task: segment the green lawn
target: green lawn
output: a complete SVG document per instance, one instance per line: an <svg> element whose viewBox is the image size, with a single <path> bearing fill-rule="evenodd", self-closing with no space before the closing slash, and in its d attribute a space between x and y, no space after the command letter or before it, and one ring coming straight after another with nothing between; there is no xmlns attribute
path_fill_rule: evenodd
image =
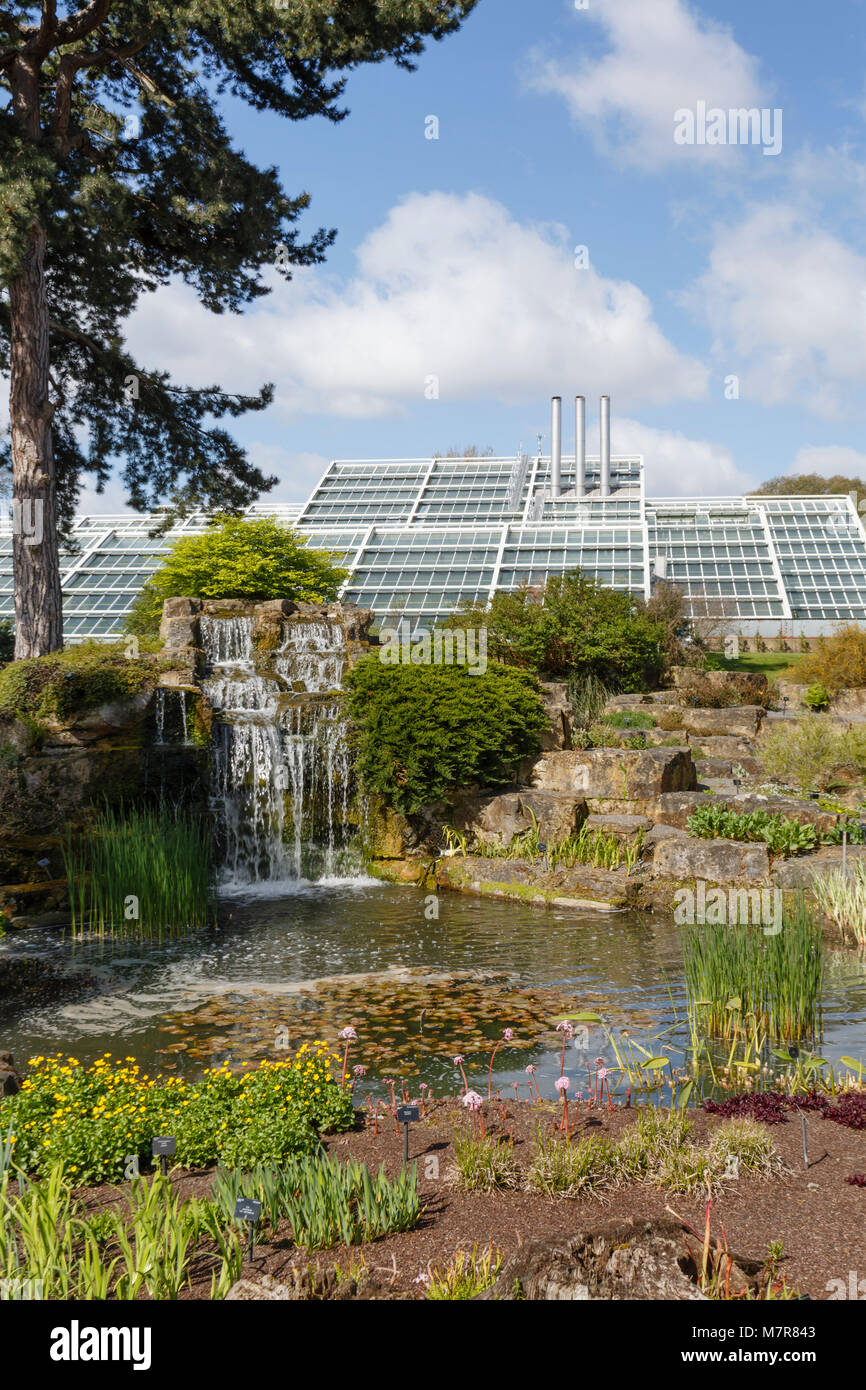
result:
<svg viewBox="0 0 866 1390"><path fill-rule="evenodd" d="M708 665L713 669L720 669L732 671L739 671L749 674L765 674L770 681L786 677L803 659L804 654L788 652L755 652L742 654L737 660L729 659L715 653L709 658Z"/></svg>

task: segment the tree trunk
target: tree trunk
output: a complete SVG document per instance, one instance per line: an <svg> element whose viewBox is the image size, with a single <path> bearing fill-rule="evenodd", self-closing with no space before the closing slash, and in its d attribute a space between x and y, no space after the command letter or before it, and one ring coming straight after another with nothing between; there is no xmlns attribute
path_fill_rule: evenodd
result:
<svg viewBox="0 0 866 1390"><path fill-rule="evenodd" d="M35 223L19 273L9 286L11 317L11 371L10 414L13 473L13 559L16 628L15 659L36 657L62 648L63 642L60 576L56 520L56 485L51 425L52 409L49 394L49 323L44 274L46 235L43 225Z"/></svg>

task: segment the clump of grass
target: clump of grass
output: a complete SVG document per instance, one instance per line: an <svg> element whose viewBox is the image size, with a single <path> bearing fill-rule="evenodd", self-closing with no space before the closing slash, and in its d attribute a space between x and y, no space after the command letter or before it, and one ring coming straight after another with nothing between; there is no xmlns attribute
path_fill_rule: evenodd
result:
<svg viewBox="0 0 866 1390"><path fill-rule="evenodd" d="M214 920L215 902L211 865L210 833L205 819L164 807L129 809L124 815L109 807L99 813L85 841L73 841L71 834L63 851L71 909L73 931L92 935L155 938L178 935L203 928Z"/></svg>
<svg viewBox="0 0 866 1390"><path fill-rule="evenodd" d="M434 1301L468 1301L495 1284L502 1262L502 1252L491 1245L481 1254L475 1244L471 1252L457 1251L447 1267L433 1266L429 1268L429 1282L427 1288L427 1299Z"/></svg>
<svg viewBox="0 0 866 1390"><path fill-rule="evenodd" d="M769 1177L783 1173L786 1169L765 1126L754 1120L746 1118L736 1118L728 1121L718 1127L713 1134L707 1152L709 1167L715 1178L723 1178L733 1170L758 1176Z"/></svg>
<svg viewBox="0 0 866 1390"><path fill-rule="evenodd" d="M813 878L811 889L820 910L829 917L842 932L853 937L859 945L866 946L866 865L861 861L854 861L846 874L838 870Z"/></svg>
<svg viewBox="0 0 866 1390"><path fill-rule="evenodd" d="M821 1032L823 971L820 928L807 911L801 897L794 909L785 914L780 932L769 936L759 927L710 924L687 928L684 939L684 969L691 1010L700 1031L731 1038L743 1032L744 1020L751 1018L754 1026L773 1038L798 1039L817 1035Z"/></svg>
<svg viewBox="0 0 866 1390"><path fill-rule="evenodd" d="M652 1107L641 1111L618 1145L616 1155L617 1174L622 1181L655 1180L676 1169L676 1157L687 1144L691 1126L685 1112L677 1110L666 1112Z"/></svg>
<svg viewBox="0 0 866 1390"><path fill-rule="evenodd" d="M559 1141L553 1134L540 1130L536 1136L533 1156L526 1178L526 1186L530 1189L548 1196L575 1197L582 1194L598 1195L602 1188L612 1182L615 1174L615 1147L609 1140L599 1136L588 1136L575 1143L568 1138Z"/></svg>
<svg viewBox="0 0 866 1390"><path fill-rule="evenodd" d="M447 1177L451 1184L465 1191L487 1192L499 1189L512 1189L518 1186L519 1176L511 1142L488 1135L483 1137L467 1132L456 1133L453 1143L454 1164Z"/></svg>

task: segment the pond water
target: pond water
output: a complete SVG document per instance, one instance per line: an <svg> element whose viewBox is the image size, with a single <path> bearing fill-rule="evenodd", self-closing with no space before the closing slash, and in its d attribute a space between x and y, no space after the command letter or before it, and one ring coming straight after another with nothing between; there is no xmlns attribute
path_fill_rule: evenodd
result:
<svg viewBox="0 0 866 1390"><path fill-rule="evenodd" d="M560 1044L548 1020L557 1013L583 1009L599 1013L622 1046L622 1033L679 1066L688 1041L680 932L667 918L603 913L553 911L453 894L438 898L438 920L427 920L436 905L416 890L359 879L272 885L222 898L221 927L197 936L163 943L77 943L46 930L8 935L0 944L0 955L38 957L94 977L81 997L63 1004L17 1006L0 1000L0 1044L20 1060L61 1050L86 1062L105 1052L134 1057L146 1067L195 1077L208 1065L253 1063L322 1036L335 1040L338 1028L351 1023L360 1035L349 1060L369 1067L358 1088L383 1097L382 1076L406 1076L413 1095L423 1080L439 1093L455 1091L460 1081L452 1056L463 1053L470 1083L486 1094L490 1049L505 1027L514 1026L515 1039L497 1052L494 1075L498 1086L526 1085L525 1066L535 1064L542 1093L553 1097L553 1082L560 1073ZM866 1058L866 966L853 953L827 951L822 1056L834 1061L844 1054ZM566 1054L566 1072L572 1079L572 1095L587 1084L587 1066L599 1056L614 1065L609 1035L592 1023Z"/></svg>

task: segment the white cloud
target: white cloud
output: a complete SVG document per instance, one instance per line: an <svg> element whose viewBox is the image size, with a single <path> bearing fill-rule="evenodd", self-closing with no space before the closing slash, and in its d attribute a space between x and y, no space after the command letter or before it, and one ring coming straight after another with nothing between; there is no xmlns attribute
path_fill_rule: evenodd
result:
<svg viewBox="0 0 866 1390"><path fill-rule="evenodd" d="M563 98L572 117L590 129L600 148L641 167L656 167L674 161L709 159L715 166L730 146L681 146L674 144L674 112L680 109L695 110L698 101L726 110L766 106L768 101L759 81L757 60L738 45L727 28L701 15L683 0L593 0L588 9L576 15L576 24L600 24L609 47L605 55L584 54L566 63L536 55L531 87Z"/></svg>
<svg viewBox="0 0 866 1390"><path fill-rule="evenodd" d="M281 502L306 502L328 467L330 460L314 452L291 453L278 446L260 443L255 443L246 447L251 462L259 467L267 475L275 474L280 481L271 492L262 494L260 501L266 505L269 499Z"/></svg>
<svg viewBox="0 0 866 1390"><path fill-rule="evenodd" d="M757 478L738 469L730 451L723 446L705 441L691 439L679 432L651 427L634 420L615 416L612 422L612 447L615 454L643 454L648 496L735 496L747 493L756 486Z"/></svg>
<svg viewBox="0 0 866 1390"><path fill-rule="evenodd" d="M483 196L436 193L409 195L357 249L357 274L343 283L324 271L304 271L288 286L280 281L269 299L243 317L214 316L201 309L190 290L178 284L147 298L130 323L129 340L140 358L193 385L216 379L233 389L250 389L266 378L276 382L278 404L286 414L329 413L351 418L377 418L425 403L425 382L438 377L441 402L489 398L512 404L579 387L588 395L613 390L624 405L698 398L706 393L707 368L674 348L654 320L651 302L634 283L604 278L592 268L575 269L574 248L563 227L520 223L499 203Z"/></svg>
<svg viewBox="0 0 866 1390"><path fill-rule="evenodd" d="M847 446L821 445L802 447L786 471L790 475L815 474L827 477L839 475L845 477L866 479L866 454Z"/></svg>
<svg viewBox="0 0 866 1390"><path fill-rule="evenodd" d="M844 415L850 395L861 388L866 372L866 258L789 205L781 203L750 208L739 224L715 227L708 269L681 299L715 332L715 350L724 371L741 377L741 394L774 405L794 399L826 417Z"/></svg>

